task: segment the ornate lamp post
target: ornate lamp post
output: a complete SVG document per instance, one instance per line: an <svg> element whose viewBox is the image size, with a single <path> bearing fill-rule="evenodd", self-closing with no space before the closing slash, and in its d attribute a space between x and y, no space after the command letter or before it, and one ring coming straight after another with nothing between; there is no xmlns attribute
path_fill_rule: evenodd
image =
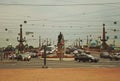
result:
<svg viewBox="0 0 120 81"><path fill-rule="evenodd" d="M17 37L17 41L19 42L18 49L21 53L23 51L25 47L23 43L24 42L26 41L25 36L23 39L22 28L22 24L20 24L20 31L19 36L21 37Z"/></svg>
<svg viewBox="0 0 120 81"><path fill-rule="evenodd" d="M103 24L103 38L101 39L102 43L103 50L105 50L109 47L108 46L106 43L107 40L105 39L106 35L105 26L105 24Z"/></svg>

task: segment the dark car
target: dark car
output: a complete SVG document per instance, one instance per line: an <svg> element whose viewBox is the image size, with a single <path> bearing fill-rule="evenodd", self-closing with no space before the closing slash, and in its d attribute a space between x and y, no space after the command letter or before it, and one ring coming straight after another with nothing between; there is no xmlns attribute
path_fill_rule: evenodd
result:
<svg viewBox="0 0 120 81"><path fill-rule="evenodd" d="M80 55L76 54L74 59L76 60L74 61L77 61L81 62L79 61L86 62L98 62L99 60L100 59L89 54L78 54Z"/></svg>
<svg viewBox="0 0 120 81"><path fill-rule="evenodd" d="M110 54L107 52L101 52L100 54L100 58L110 58Z"/></svg>

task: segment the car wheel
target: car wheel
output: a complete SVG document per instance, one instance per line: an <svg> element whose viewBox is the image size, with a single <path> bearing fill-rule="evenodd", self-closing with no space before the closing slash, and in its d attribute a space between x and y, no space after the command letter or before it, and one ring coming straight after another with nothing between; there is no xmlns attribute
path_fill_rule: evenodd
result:
<svg viewBox="0 0 120 81"><path fill-rule="evenodd" d="M83 62L86 62L86 60L83 60Z"/></svg>
<svg viewBox="0 0 120 81"><path fill-rule="evenodd" d="M110 62L111 61L114 59L110 58Z"/></svg>
<svg viewBox="0 0 120 81"><path fill-rule="evenodd" d="M100 58L103 58L101 55Z"/></svg>
<svg viewBox="0 0 120 81"><path fill-rule="evenodd" d="M118 61L117 57L115 60Z"/></svg>
<svg viewBox="0 0 120 81"><path fill-rule="evenodd" d="M76 61L77 61L77 58L73 59Z"/></svg>
<svg viewBox="0 0 120 81"><path fill-rule="evenodd" d="M81 62L80 58L78 61Z"/></svg>
<svg viewBox="0 0 120 81"><path fill-rule="evenodd" d="M99 61L96 61L98 60L94 61L96 63Z"/></svg>
<svg viewBox="0 0 120 81"><path fill-rule="evenodd" d="M79 59L76 59L77 62L80 62Z"/></svg>

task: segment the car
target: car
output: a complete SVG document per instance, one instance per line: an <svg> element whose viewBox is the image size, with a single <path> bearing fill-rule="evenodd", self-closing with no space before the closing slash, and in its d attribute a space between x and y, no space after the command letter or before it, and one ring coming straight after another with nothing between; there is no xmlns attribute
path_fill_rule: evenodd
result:
<svg viewBox="0 0 120 81"><path fill-rule="evenodd" d="M37 53L33 52L28 52L26 53L30 54L31 58L33 58L38 57Z"/></svg>
<svg viewBox="0 0 120 81"><path fill-rule="evenodd" d="M91 54L90 51L85 51L86 54Z"/></svg>
<svg viewBox="0 0 120 81"><path fill-rule="evenodd" d="M95 62L95 63L99 61L99 58L93 56L93 55L82 53L84 54L75 54L75 59L74 57L75 61L79 61L80 63L80 61L87 62Z"/></svg>
<svg viewBox="0 0 120 81"><path fill-rule="evenodd" d="M81 54L74 54L74 60L77 61L79 60L79 55Z"/></svg>
<svg viewBox="0 0 120 81"><path fill-rule="evenodd" d="M115 53L111 55L110 58L111 62L113 60L119 61L117 60L120 60L120 53Z"/></svg>
<svg viewBox="0 0 120 81"><path fill-rule="evenodd" d="M11 54L7 57L11 60L13 60L17 58L16 54Z"/></svg>
<svg viewBox="0 0 120 81"><path fill-rule="evenodd" d="M74 50L73 53L74 54L78 54L79 53L78 50Z"/></svg>
<svg viewBox="0 0 120 81"><path fill-rule="evenodd" d="M17 61L30 61L31 57L31 55L27 53L22 53L24 54L18 54L17 57Z"/></svg>
<svg viewBox="0 0 120 81"><path fill-rule="evenodd" d="M74 60L77 61L79 60L79 56L82 56L83 54L83 56L87 54L84 52L81 53L78 53L74 54Z"/></svg>
<svg viewBox="0 0 120 81"><path fill-rule="evenodd" d="M72 50L72 47L67 47L65 50L66 55L67 54L71 54Z"/></svg>
<svg viewBox="0 0 120 81"><path fill-rule="evenodd" d="M46 54L51 54L55 53L56 49L55 46L47 46L46 49Z"/></svg>
<svg viewBox="0 0 120 81"><path fill-rule="evenodd" d="M87 54L87 55L91 62L98 62L99 60L99 58L91 55L89 54Z"/></svg>
<svg viewBox="0 0 120 81"><path fill-rule="evenodd" d="M70 54L71 53L70 49L66 48L65 54L66 52L66 54Z"/></svg>
<svg viewBox="0 0 120 81"><path fill-rule="evenodd" d="M101 52L100 54L100 58L110 58L110 54L107 52Z"/></svg>

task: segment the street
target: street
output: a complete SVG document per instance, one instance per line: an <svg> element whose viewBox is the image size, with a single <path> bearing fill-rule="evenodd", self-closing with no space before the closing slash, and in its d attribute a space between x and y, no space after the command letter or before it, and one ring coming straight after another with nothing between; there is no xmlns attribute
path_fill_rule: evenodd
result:
<svg viewBox="0 0 120 81"><path fill-rule="evenodd" d="M74 61L74 58L63 58L62 62L61 60L60 62L58 58L47 58L46 63L46 64L48 67L49 68L80 68L84 67L89 68L94 68L92 67L97 68L109 68L116 67L114 68L120 67L120 61L111 61L108 59L102 59L104 58L100 59L101 60L97 63L83 62L78 62ZM39 57L37 58L33 58L29 61L21 61L13 60L9 60L6 62L0 62L0 68L42 68L42 67L44 64L44 59Z"/></svg>

